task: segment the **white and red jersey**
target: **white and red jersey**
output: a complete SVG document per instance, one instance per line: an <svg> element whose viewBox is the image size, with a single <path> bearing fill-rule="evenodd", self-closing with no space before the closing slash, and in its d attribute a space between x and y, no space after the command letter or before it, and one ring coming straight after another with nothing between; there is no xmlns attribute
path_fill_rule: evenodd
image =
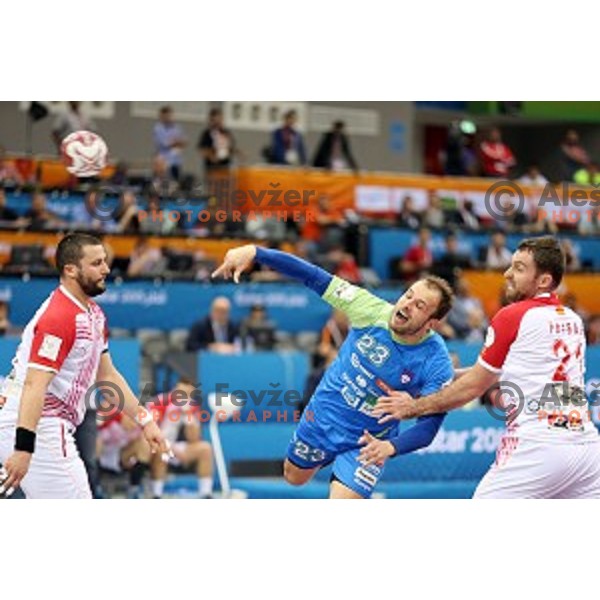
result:
<svg viewBox="0 0 600 600"><path fill-rule="evenodd" d="M3 417L16 418L21 390L29 366L56 374L48 386L44 402L42 416L63 418L77 426L81 423L86 409L85 402L87 393L96 381L101 355L108 347L106 318L101 308L91 300L87 307L77 300L64 286L59 286L40 307L25 329L13 363L13 370L9 378L13 388L20 391L13 398L9 396Z"/></svg>
<svg viewBox="0 0 600 600"><path fill-rule="evenodd" d="M598 434L589 416L589 408L585 399L570 392L584 390L585 358L586 341L582 320L575 312L561 305L556 295L543 294L531 299L515 303L500 310L492 321L479 362L485 368L499 375L505 391L516 385L522 394L521 402L509 402L512 406L507 415L508 431L515 436L540 441L566 442L581 441L597 441Z"/></svg>

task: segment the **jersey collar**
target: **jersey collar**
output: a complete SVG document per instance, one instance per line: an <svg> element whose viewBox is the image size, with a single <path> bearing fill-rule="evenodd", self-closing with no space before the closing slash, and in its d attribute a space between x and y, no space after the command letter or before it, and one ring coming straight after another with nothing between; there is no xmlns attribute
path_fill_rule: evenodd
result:
<svg viewBox="0 0 600 600"><path fill-rule="evenodd" d="M88 307L87 307L80 302L72 293L67 290L65 286L61 284L58 289L70 300L85 312L88 312Z"/></svg>

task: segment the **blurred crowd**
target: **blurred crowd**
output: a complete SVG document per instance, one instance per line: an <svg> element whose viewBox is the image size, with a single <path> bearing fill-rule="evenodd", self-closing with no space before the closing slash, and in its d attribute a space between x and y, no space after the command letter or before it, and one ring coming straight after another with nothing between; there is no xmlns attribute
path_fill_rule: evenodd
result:
<svg viewBox="0 0 600 600"><path fill-rule="evenodd" d="M86 189L42 191L36 187L36 173L25 177L0 147L0 230L50 231L85 230L103 234L135 236L136 242L129 256L117 256L108 245L114 276L122 278L179 278L206 281L217 264L204 251L182 252L169 245L169 236L250 238L273 247L282 247L356 284L377 286L382 281L370 267L364 240L370 226L413 231L416 241L407 251L389 260L389 280L405 286L427 272L442 276L451 283L457 294L457 304L440 331L446 338L480 342L488 323L481 303L472 296L464 273L472 269L502 271L510 264L511 253L506 244L506 233L538 234L567 232L583 235L600 234L600 207L595 207L593 217L573 224L544 221L515 206L500 221L476 211L474 201L466 197L457 203L432 190L424 202L405 194L396 213L374 217L337 207L326 194L316 198L309 219L281 220L260 217L242 222L212 218L221 205L214 185L228 181L229 169L245 156L219 108L211 109L206 127L198 133L196 148L205 170L202 183L184 170L183 151L190 143L171 106L162 106L153 127L152 163L149 172L133 172L125 161L118 163L108 183L114 208L102 216L107 197L91 182ZM514 179L528 188L543 187L549 181L535 164L520 163L497 126L481 132L467 122L454 122L449 128L447 145L440 159L445 175ZM272 132L262 153L267 162L279 165L312 166L333 171L358 171L359 166L343 121L333 122L311 153L298 126L298 115L292 110L284 114L281 125ZM561 180L584 185L599 185L600 173L594 159L581 143L577 130L569 129L560 145ZM208 343L233 344L239 349L274 348L281 340L263 308L256 306L243 325ZM1 270L7 274L51 274L51 256L41 248L16 248ZM98 130L96 124L82 112L80 102L70 101L66 112L57 116L51 132L57 150L65 136L80 129ZM170 201L179 197L198 197L197 208L209 214L209 219L186 221L147 217L168 210ZM568 272L587 270L568 238L563 239ZM473 251L466 251L457 232L484 232L488 240ZM279 274L257 265L248 277L253 282L280 281ZM194 326L187 342L189 349L203 348L209 329ZM329 343L339 339L344 329L337 316L329 324ZM597 343L598 316L585 315L591 343ZM61 198L74 203L68 216L53 209ZM432 231L444 236L444 251L432 251ZM28 206L20 212L7 204L9 194ZM0 332L7 331L7 307L0 306ZM329 356L320 342L313 343L326 363Z"/></svg>

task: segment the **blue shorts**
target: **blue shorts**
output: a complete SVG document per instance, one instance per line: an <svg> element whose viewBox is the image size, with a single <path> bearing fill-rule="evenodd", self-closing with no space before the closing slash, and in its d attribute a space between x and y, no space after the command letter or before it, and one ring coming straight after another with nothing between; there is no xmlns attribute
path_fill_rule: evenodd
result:
<svg viewBox="0 0 600 600"><path fill-rule="evenodd" d="M337 427L327 427L321 424L316 419L308 420L303 417L290 442L287 453L287 458L291 463L299 468L308 470L323 467L333 463L333 474L335 479L364 498L370 498L374 489L383 473L383 468L373 465L366 467L359 462L360 447L358 443L359 434L352 434Z"/></svg>

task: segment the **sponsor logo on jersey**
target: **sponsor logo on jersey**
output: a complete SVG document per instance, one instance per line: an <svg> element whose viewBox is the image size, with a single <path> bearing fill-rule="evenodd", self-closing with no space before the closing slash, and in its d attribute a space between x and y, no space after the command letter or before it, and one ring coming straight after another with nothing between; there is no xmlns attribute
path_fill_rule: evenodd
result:
<svg viewBox="0 0 600 600"><path fill-rule="evenodd" d="M334 296L343 301L347 302L351 302L355 297L359 289L352 285L347 282L343 282L335 289Z"/></svg>
<svg viewBox="0 0 600 600"><path fill-rule="evenodd" d="M411 382L412 380L413 374L409 372L406 372L401 375L401 383L403 384L407 384Z"/></svg>
<svg viewBox="0 0 600 600"><path fill-rule="evenodd" d="M363 388L367 387L367 382L363 376L359 375L357 375L356 378L356 382L359 387Z"/></svg>
<svg viewBox="0 0 600 600"><path fill-rule="evenodd" d="M379 474L381 470L373 465L370 467L362 467L357 468L354 474L354 478L356 483L362 487L369 489L373 487L377 484Z"/></svg>
<svg viewBox="0 0 600 600"><path fill-rule="evenodd" d="M373 380L376 376L363 366L358 355L354 352L353 352L350 359L352 366L361 372L365 376L370 380Z"/></svg>
<svg viewBox="0 0 600 600"><path fill-rule="evenodd" d="M42 343L38 352L38 356L53 361L57 359L63 340L55 335L45 334Z"/></svg>

